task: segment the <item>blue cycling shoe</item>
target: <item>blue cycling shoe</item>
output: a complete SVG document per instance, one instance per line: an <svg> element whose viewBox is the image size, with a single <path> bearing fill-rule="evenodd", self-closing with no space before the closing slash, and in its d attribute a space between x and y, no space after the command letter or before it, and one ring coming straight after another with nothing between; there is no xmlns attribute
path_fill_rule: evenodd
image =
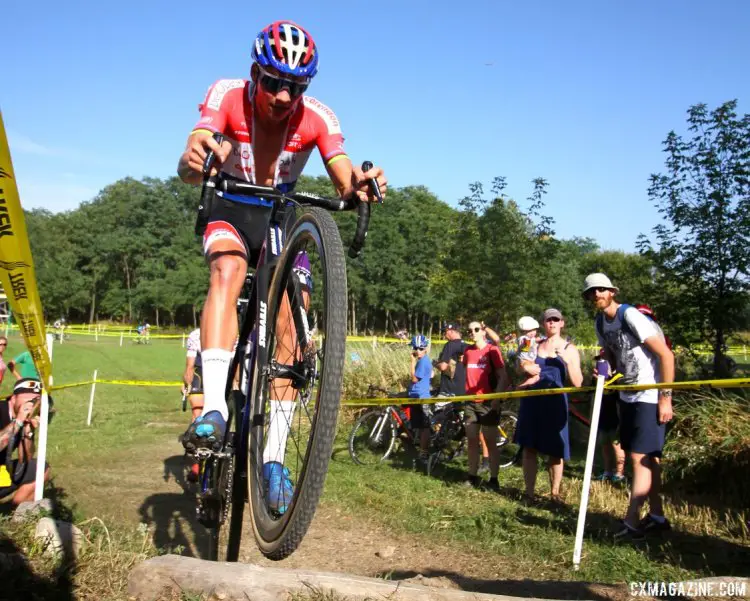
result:
<svg viewBox="0 0 750 601"><path fill-rule="evenodd" d="M217 451L221 448L226 428L226 421L219 411L210 411L206 415L197 417L187 430L183 436L182 441L184 448L189 452L194 452L200 448L210 449Z"/></svg>
<svg viewBox="0 0 750 601"><path fill-rule="evenodd" d="M266 489L266 502L269 509L283 515L288 508L292 501L294 493L294 486L289 477L289 470L278 462L266 462L263 467L263 476Z"/></svg>

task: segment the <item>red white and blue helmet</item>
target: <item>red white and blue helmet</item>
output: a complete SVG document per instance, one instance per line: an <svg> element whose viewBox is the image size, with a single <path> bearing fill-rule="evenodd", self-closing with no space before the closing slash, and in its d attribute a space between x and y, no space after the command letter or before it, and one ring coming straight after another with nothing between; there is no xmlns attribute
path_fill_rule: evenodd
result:
<svg viewBox="0 0 750 601"><path fill-rule="evenodd" d="M412 337L411 342L411 347L416 350L417 349L424 349L428 346L429 342L425 336L420 334L421 335L416 335Z"/></svg>
<svg viewBox="0 0 750 601"><path fill-rule="evenodd" d="M251 54L254 61L263 67L271 66L283 74L310 78L314 77L318 69L318 50L311 36L300 26L290 21L277 21L264 28L258 35L254 41Z"/></svg>

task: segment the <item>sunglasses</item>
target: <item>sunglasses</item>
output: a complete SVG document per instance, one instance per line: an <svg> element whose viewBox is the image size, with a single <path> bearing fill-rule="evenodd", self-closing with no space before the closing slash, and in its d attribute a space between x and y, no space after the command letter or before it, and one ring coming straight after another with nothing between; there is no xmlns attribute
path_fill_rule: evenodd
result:
<svg viewBox="0 0 750 601"><path fill-rule="evenodd" d="M7 346L7 343L5 342L0 342L0 346Z"/></svg>
<svg viewBox="0 0 750 601"><path fill-rule="evenodd" d="M561 320L560 318L556 317L551 317L544 320L547 322L560 322Z"/></svg>
<svg viewBox="0 0 750 601"><path fill-rule="evenodd" d="M585 295L588 297L592 297L594 293L603 293L611 289L604 287L596 287L590 289L586 291Z"/></svg>
<svg viewBox="0 0 750 601"><path fill-rule="evenodd" d="M302 82L278 77L269 73L260 68L259 82L266 91L273 94L277 94L285 88L288 90L291 97L296 97L300 96L305 92L309 85L309 81Z"/></svg>
<svg viewBox="0 0 750 601"><path fill-rule="evenodd" d="M426 349L423 347L418 347L413 350L417 351L423 351Z"/></svg>

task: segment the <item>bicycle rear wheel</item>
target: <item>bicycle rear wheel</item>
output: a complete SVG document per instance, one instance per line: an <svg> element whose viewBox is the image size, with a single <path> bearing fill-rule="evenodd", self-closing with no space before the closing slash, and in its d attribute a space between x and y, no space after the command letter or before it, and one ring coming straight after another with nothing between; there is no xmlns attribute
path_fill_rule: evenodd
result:
<svg viewBox="0 0 750 601"><path fill-rule="evenodd" d="M334 440L344 366L347 305L346 270L342 245L336 224L326 210L312 209L298 220L289 235L271 283L266 308L263 293L259 290L258 344L254 372L248 466L250 512L256 543L263 554L274 560L284 559L297 548L311 523L323 487Z"/></svg>
<svg viewBox="0 0 750 601"><path fill-rule="evenodd" d="M511 411L501 411L497 444L500 455L500 468L506 468L515 464L516 457L518 452L519 446L513 442L515 432L518 419L516 414Z"/></svg>
<svg viewBox="0 0 750 601"><path fill-rule="evenodd" d="M355 423L350 434L348 443L350 456L354 462L360 465L375 465L386 460L392 452L396 441L396 429L390 416L389 409L373 409L361 415Z"/></svg>

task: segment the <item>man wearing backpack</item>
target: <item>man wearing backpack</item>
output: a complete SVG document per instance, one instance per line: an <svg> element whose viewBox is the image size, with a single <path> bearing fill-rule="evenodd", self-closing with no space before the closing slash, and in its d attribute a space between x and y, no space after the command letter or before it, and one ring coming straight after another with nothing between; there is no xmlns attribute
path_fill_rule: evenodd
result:
<svg viewBox="0 0 750 601"><path fill-rule="evenodd" d="M668 389L651 389L631 392L620 392L619 408L620 414L620 443L632 460L633 476L629 507L621 528L615 535L615 540L621 541L642 539L646 533L669 530L671 525L664 515L660 494L661 482L660 458L664 444L666 423L672 419L672 391ZM593 304L598 313L595 322L598 339L610 364L624 377L617 384L639 384L670 383L674 381L674 357L663 336L651 320L632 306L618 303L614 298L618 290L604 273L593 273L584 278L583 297ZM640 518L641 509L647 498L649 502L649 512L644 519Z"/></svg>

